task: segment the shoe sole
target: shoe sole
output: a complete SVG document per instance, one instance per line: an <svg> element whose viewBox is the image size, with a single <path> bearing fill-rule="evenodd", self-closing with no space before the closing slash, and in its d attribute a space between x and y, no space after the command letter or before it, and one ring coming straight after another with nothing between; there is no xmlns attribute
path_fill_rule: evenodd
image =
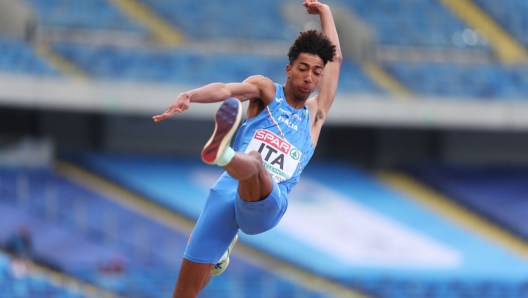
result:
<svg viewBox="0 0 528 298"><path fill-rule="evenodd" d="M242 111L242 106L240 101L235 98L227 98L222 104L217 111L215 118L215 129L211 137L204 147L201 154L203 161L208 164L215 164L218 158L218 153L223 151L230 141L240 122Z"/></svg>

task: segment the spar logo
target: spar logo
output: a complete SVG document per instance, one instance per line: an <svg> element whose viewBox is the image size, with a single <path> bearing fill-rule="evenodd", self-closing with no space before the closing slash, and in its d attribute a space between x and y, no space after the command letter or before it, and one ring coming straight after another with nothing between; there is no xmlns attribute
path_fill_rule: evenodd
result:
<svg viewBox="0 0 528 298"><path fill-rule="evenodd" d="M266 162L273 166L278 165L282 171L284 168L284 162L285 154L291 154L290 151L291 145L287 142L271 132L259 129L256 133L254 139L262 141L262 142L258 150L265 162ZM295 156L300 156L299 152L296 148L295 151L296 151Z"/></svg>

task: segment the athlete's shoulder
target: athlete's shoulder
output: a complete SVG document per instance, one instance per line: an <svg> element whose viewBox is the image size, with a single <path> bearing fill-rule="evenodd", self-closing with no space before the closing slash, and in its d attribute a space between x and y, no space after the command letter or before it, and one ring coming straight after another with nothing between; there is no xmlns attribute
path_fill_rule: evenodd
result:
<svg viewBox="0 0 528 298"><path fill-rule="evenodd" d="M274 82L270 79L269 78L262 75L253 75L244 80L244 83L249 83L259 85L274 85Z"/></svg>
<svg viewBox="0 0 528 298"><path fill-rule="evenodd" d="M249 77L243 82L246 83L252 84L255 86L259 89L261 95L259 99L263 101L266 105L273 100L275 96L276 88L275 84L272 80L267 77L260 75L254 75Z"/></svg>

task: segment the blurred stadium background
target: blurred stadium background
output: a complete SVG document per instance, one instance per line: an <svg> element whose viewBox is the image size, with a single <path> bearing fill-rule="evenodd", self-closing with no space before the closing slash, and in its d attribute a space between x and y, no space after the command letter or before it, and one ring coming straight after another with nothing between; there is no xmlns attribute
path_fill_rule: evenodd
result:
<svg viewBox="0 0 528 298"><path fill-rule="evenodd" d="M344 60L337 96L314 157L291 196L289 211L276 229L258 236L241 235L228 270L212 281L199 297L276 297L483 298L528 297L528 17L528 2L521 0L330 0L343 48ZM213 128L212 114L216 105L194 105L187 113L154 125L150 116L163 112L179 92L211 82L241 81L251 74L262 74L283 83L288 47L301 30L317 27L318 19L306 14L299 1L261 0L1 0L0 9L0 297L170 297L189 233L220 170L201 164L198 154ZM30 254L19 258L10 243L17 231L31 235Z"/></svg>

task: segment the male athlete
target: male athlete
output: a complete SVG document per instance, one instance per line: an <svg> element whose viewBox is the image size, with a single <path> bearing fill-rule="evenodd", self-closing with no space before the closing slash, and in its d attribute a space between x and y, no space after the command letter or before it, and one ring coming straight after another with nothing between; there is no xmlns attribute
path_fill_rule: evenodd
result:
<svg viewBox="0 0 528 298"><path fill-rule="evenodd" d="M306 0L303 4L309 14L319 14L323 33L312 30L301 32L289 50L289 64L285 67L287 78L284 85L277 84L262 75L251 76L241 83L214 83L180 94L171 106L162 114L152 117L157 122L189 109L190 103L210 103L223 101L215 116L216 127L213 134L202 151L202 158L205 163L218 165L226 170L211 189L203 211L195 226L186 249L173 297L182 298L196 297L209 281L212 275L217 275L224 271L229 262L229 254L236 240L239 229L248 235L262 233L274 227L282 217L288 206L287 195L298 182L300 174L313 154L321 129L336 93L342 58L338 37L330 7L315 0ZM231 139L239 125L242 112L241 101L249 100L246 118L236 136L233 147L229 146ZM309 99L310 94L318 87L318 94Z"/></svg>

